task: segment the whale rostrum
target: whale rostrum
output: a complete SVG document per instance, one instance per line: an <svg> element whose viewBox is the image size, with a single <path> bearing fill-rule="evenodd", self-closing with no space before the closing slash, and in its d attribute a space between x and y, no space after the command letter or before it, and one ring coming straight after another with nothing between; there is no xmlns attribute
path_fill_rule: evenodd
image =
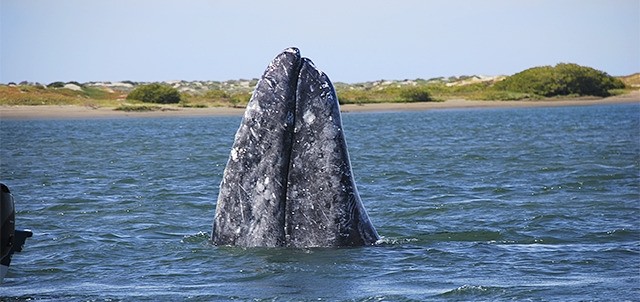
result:
<svg viewBox="0 0 640 302"><path fill-rule="evenodd" d="M213 226L212 239L213 244L248 247L326 247L371 245L380 239L371 222L358 194L353 176L342 125L338 101L334 88L328 77L314 66L311 60L301 57L298 48L288 48L278 55L269 65L258 83L248 104L233 144L220 187Z"/></svg>

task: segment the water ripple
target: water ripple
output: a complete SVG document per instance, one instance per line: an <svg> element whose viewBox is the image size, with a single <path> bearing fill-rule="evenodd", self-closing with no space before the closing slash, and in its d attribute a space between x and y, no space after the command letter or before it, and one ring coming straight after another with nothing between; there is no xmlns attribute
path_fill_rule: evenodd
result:
<svg viewBox="0 0 640 302"><path fill-rule="evenodd" d="M34 230L23 252L15 255L8 275L0 291L0 300L101 301L173 301L178 300L219 301L326 300L357 301L494 300L536 301L627 300L640 290L638 273L640 250L640 159L640 121L636 105L581 107L344 114L343 122L358 188L372 221L383 238L376 246L364 248L283 249L215 247L209 241L219 183L240 118L200 118L30 121L0 121L0 177L15 192L18 226Z"/></svg>

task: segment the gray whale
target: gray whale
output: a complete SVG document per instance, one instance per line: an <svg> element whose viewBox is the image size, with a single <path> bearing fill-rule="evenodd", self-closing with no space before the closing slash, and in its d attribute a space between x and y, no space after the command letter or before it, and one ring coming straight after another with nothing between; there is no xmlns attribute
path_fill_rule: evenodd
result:
<svg viewBox="0 0 640 302"><path fill-rule="evenodd" d="M288 48L278 55L269 65L258 83L248 104L233 144L220 186L211 239L214 244L247 247L327 247L372 245L379 240L379 236L372 224L359 196L353 176L342 125L338 101L332 84L328 77L314 66L311 60L301 57L298 48Z"/></svg>

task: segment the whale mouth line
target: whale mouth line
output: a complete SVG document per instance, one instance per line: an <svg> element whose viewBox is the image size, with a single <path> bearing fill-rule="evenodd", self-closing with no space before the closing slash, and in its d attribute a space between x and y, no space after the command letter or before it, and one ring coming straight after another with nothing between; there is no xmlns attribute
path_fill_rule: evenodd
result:
<svg viewBox="0 0 640 302"><path fill-rule="evenodd" d="M316 68L310 59L301 57L298 48L289 48L274 58L256 86L236 135L220 186L213 227L212 242L217 245L310 247L367 245L374 243L380 238L371 223L357 192L344 136L337 97L334 88L326 74Z"/></svg>

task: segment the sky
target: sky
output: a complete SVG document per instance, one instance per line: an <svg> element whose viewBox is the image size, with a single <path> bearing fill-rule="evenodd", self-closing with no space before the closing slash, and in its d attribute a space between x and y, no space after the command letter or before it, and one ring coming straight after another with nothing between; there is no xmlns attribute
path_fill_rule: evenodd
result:
<svg viewBox="0 0 640 302"><path fill-rule="evenodd" d="M640 71L640 0L473 0L408 0L386 1L327 0L321 1L171 0L0 0L0 83L28 81L46 84L55 81L113 81L226 80L259 78L270 61L286 47L296 46L334 81L352 83L385 79L394 80L472 75L510 75L531 67L564 63L574 63L595 68L613 75L628 75Z"/></svg>

